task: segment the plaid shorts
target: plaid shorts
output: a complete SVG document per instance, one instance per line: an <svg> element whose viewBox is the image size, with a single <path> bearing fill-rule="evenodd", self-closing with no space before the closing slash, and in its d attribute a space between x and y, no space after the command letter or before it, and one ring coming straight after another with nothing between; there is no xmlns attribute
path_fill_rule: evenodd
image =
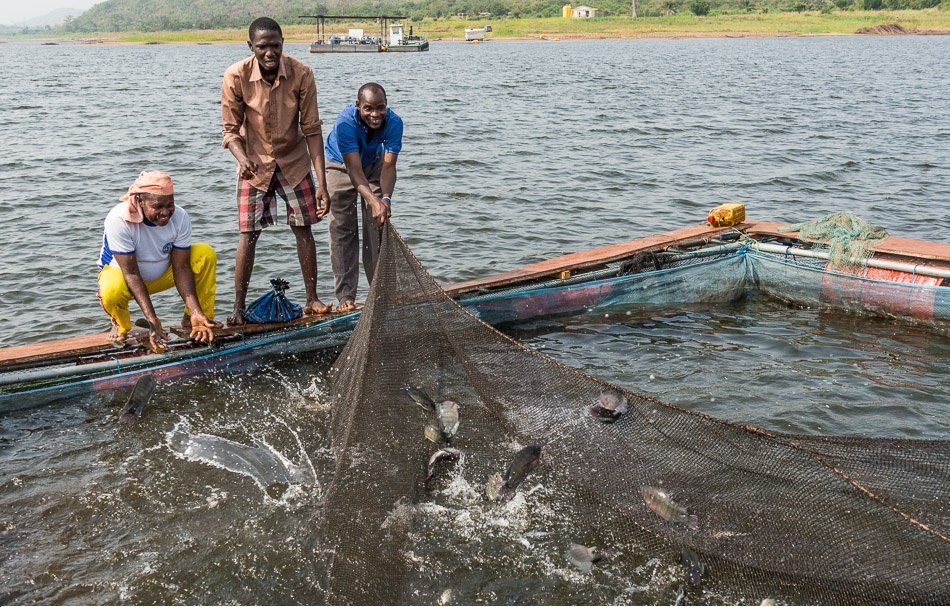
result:
<svg viewBox="0 0 950 607"><path fill-rule="evenodd" d="M287 223L292 226L308 226L317 222L317 202L315 192L316 188L312 175L308 173L304 179L294 187L287 183L279 167L277 167L266 192L257 189L238 175L237 190L237 198L240 232L257 232L268 226L276 224L277 196L281 197L286 203Z"/></svg>

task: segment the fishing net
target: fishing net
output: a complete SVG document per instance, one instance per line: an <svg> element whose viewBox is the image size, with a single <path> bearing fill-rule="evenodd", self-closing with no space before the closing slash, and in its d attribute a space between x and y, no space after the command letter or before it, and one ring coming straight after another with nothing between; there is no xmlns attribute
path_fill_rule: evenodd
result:
<svg viewBox="0 0 950 607"><path fill-rule="evenodd" d="M334 404L329 440L336 467L325 494L323 526L319 534L321 586L329 604L520 604L709 603L758 604L768 596L780 603L949 603L950 592L950 441L788 435L731 423L667 404L569 368L494 330L445 295L390 226L384 233L380 263L359 324L333 369ZM406 387L418 389L437 403L458 402L459 426L450 443L462 455L427 464L439 447L424 436L438 414L413 402ZM510 499L490 499L489 478L525 477ZM540 463L528 473L512 464L520 450L531 445L541 446ZM594 563L586 547L605 558Z"/></svg>
<svg viewBox="0 0 950 607"><path fill-rule="evenodd" d="M854 271L862 269L865 261L873 254L873 245L887 237L886 229L871 224L846 212L840 212L809 221L780 228L781 232L798 232L801 238L825 244L829 249L829 261L832 266L847 271Z"/></svg>
<svg viewBox="0 0 950 607"><path fill-rule="evenodd" d="M800 306L827 308L841 312L897 318L928 325L937 332L946 333L950 328L950 286L950 280L918 275L901 277L912 282L882 280L853 275L828 269L826 260L801 258L790 255L778 255L759 252L752 249L744 255L749 263L755 290L772 298Z"/></svg>

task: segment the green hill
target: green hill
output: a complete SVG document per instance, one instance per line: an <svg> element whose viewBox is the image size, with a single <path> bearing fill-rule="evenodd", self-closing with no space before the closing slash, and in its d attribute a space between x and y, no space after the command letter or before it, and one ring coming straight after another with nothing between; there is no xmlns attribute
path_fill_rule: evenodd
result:
<svg viewBox="0 0 950 607"><path fill-rule="evenodd" d="M471 18L530 18L559 16L565 0L327 0L316 2L301 0L106 0L77 17L66 21L60 31L67 33L143 32L245 28L252 19L264 15L273 17L285 25L313 23L299 15L330 14L367 15L404 15L416 20L467 16ZM687 13L700 15L722 13L755 13L783 11L828 11L835 9L885 10L890 9L919 9L937 6L942 0L636 0L638 17L651 17ZM601 17L631 16L631 0L583 0L588 4L597 8ZM943 0L945 7L950 0Z"/></svg>
<svg viewBox="0 0 950 607"><path fill-rule="evenodd" d="M299 15L330 14L367 15L406 15L415 19L448 17L456 15L490 13L494 16L557 16L563 3L558 0L426 0L333 0L326 2L314 2L303 0L108 0L95 6L65 25L66 32L170 31L188 29L210 29L246 27L250 20L259 16L271 16L283 24L312 23L312 20L300 19Z"/></svg>

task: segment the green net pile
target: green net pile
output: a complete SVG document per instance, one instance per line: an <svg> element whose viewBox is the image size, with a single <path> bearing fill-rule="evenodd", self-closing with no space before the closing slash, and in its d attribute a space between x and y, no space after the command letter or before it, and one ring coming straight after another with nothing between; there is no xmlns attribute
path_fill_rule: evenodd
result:
<svg viewBox="0 0 950 607"><path fill-rule="evenodd" d="M783 232L797 232L804 240L810 240L829 245L829 260L832 266L848 271L852 271L863 268L867 259L872 255L874 245L887 237L886 229L871 224L846 212L842 212L829 215L807 222L792 225L779 229Z"/></svg>

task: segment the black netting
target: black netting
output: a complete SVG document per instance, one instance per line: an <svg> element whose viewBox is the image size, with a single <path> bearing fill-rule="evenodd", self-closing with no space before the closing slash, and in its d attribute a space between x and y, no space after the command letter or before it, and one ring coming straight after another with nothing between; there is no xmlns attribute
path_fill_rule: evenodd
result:
<svg viewBox="0 0 950 607"><path fill-rule="evenodd" d="M683 592L691 602L758 603L767 596L788 603L950 603L950 442L783 435L737 425L672 406L598 380L538 354L476 319L443 293L391 228L387 229L373 287L358 326L335 366L330 440L337 467L326 494L324 526L320 535L328 603L366 604L417 603L671 603ZM459 402L460 426L451 444L465 455L460 461L438 461L432 482L424 483L428 461L438 447L423 435L435 416L407 396L406 387L417 387L437 401ZM505 470L519 449L534 444L542 446L541 464L519 485L512 500L488 500L485 486L490 477ZM613 424L591 414L602 392L621 389L630 406ZM608 556L586 574L565 562L564 553L572 543L593 546ZM645 494L665 503L650 509Z"/></svg>

